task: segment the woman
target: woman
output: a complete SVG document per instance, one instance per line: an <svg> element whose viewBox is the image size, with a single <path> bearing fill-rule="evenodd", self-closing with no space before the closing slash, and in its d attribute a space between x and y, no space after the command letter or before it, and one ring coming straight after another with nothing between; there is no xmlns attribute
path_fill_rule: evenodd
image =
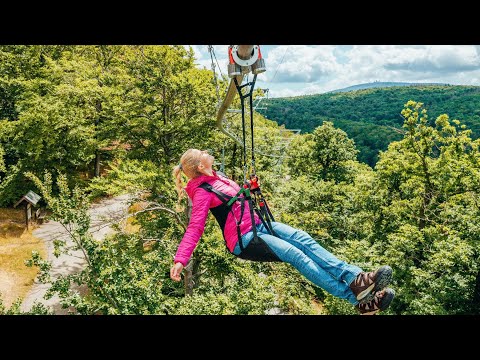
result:
<svg viewBox="0 0 480 360"><path fill-rule="evenodd" d="M374 272L363 272L361 268L340 260L321 246L307 233L278 222L272 222L273 236L255 213L254 217L257 234L265 249L274 257L293 266L310 281L333 295L347 300L358 309L361 314L372 314L385 309L389 306L395 294L394 290L387 287L392 277L392 269L388 266L382 266ZM240 189L238 184L211 169L215 158L206 152L196 149L189 149L182 156L179 163L172 172L176 182L176 187L180 201L184 195L181 174L182 170L189 180L185 190L192 201L192 213L187 229L178 247L170 273L171 280L180 281L180 274L188 262L204 230L209 210L212 209L222 229L227 248L234 255L240 257L249 251L258 240L254 240L254 234L248 202L245 202L243 212L239 203L234 203L228 210L215 193L200 185L207 183L218 192L234 197Z"/></svg>

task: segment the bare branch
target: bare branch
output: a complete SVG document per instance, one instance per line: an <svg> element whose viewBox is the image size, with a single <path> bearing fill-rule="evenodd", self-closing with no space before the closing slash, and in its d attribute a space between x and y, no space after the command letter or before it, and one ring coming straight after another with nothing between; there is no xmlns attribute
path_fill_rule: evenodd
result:
<svg viewBox="0 0 480 360"><path fill-rule="evenodd" d="M171 209L160 204L152 202L149 202L143 209L127 215L127 216L123 217L120 221L125 221L129 218L134 217L139 214L141 213L154 211L161 210L159 211L164 211L171 215L175 218L177 223L183 227L184 231L186 231L186 226L185 224L178 213ZM153 207L148 207L151 206Z"/></svg>

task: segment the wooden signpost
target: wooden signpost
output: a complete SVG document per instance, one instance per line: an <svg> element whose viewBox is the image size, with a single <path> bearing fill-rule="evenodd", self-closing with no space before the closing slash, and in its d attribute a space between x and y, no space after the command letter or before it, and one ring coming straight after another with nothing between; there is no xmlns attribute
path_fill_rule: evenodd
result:
<svg viewBox="0 0 480 360"><path fill-rule="evenodd" d="M32 206L35 206L41 198L39 195L32 191L30 191L20 199L14 206L14 208L23 203L25 204L25 221L27 229L28 231L29 225L30 220L31 222L32 216Z"/></svg>

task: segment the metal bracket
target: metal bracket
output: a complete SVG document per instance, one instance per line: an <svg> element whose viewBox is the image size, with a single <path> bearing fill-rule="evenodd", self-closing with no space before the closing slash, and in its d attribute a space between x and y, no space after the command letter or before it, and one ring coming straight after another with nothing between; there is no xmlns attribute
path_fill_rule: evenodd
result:
<svg viewBox="0 0 480 360"><path fill-rule="evenodd" d="M254 45L253 48L253 54L249 59L245 60L240 58L237 53L238 47L238 45L234 45L232 49L232 56L235 62L236 63L241 66L245 66L246 67L254 64L257 60L259 56L259 54L258 45Z"/></svg>

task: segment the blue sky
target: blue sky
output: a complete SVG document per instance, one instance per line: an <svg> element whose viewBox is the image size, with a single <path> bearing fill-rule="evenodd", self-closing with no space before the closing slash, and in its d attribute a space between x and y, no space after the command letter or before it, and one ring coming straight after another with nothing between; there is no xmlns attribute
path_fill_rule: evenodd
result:
<svg viewBox="0 0 480 360"><path fill-rule="evenodd" d="M263 45L259 44L268 70L258 76L256 88L269 88L269 97L295 96L309 94L321 93L362 83L377 81L412 82L432 82L467 85L480 85L480 45ZM198 66L211 69L211 62L207 45L191 45L195 53ZM215 45L214 49L223 74L227 73L227 57L228 45Z"/></svg>

